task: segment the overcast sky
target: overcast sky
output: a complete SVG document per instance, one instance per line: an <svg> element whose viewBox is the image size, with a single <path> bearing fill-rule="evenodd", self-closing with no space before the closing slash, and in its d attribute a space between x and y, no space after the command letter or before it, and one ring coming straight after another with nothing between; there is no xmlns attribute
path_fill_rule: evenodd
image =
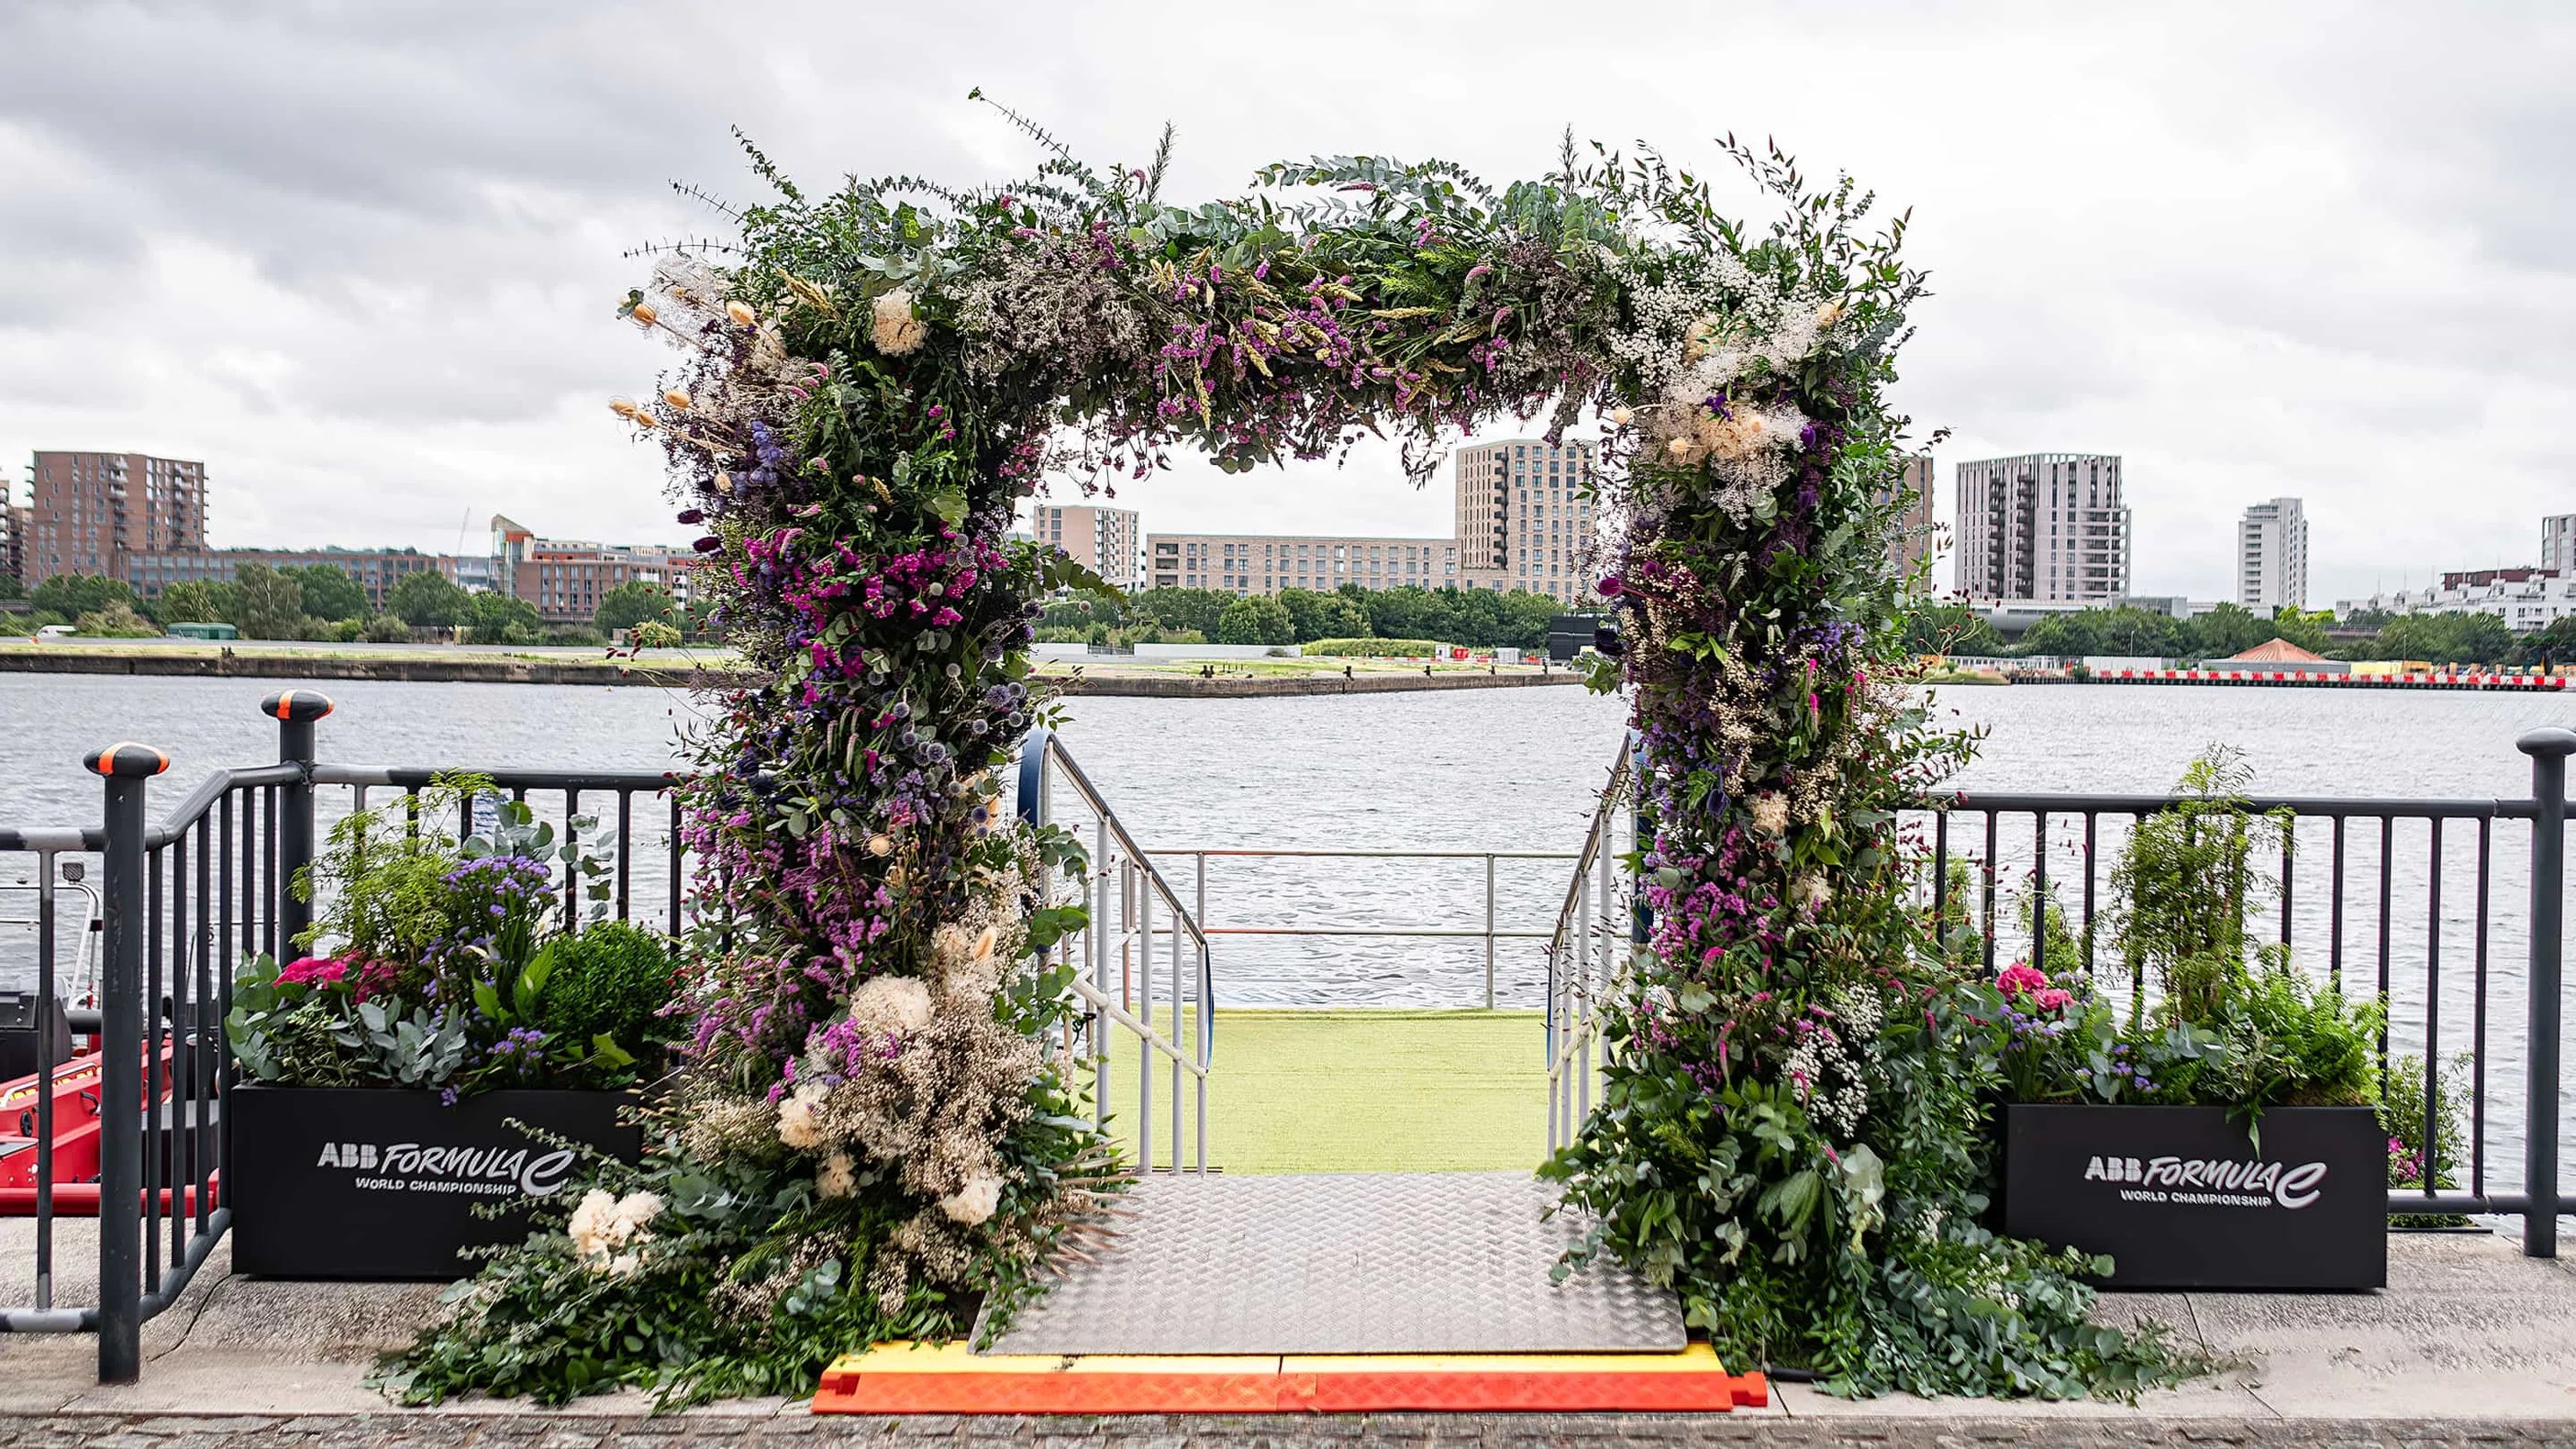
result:
<svg viewBox="0 0 2576 1449"><path fill-rule="evenodd" d="M1939 427L1943 517L1955 461L2036 450L2119 453L2136 522L2135 591L2228 595L2234 519L2254 499L2302 495L2314 526L2312 604L2451 569L2531 560L2543 512L2576 510L2576 82L2576 7L2564 4L1560 4L821 4L416 0L186 5L14 0L0 4L0 460L52 448L132 449L208 462L216 544L477 546L494 511L558 537L673 539L656 450L631 444L604 400L644 389L665 357L612 313L644 269L627 247L721 228L667 183L755 196L726 131L739 124L799 177L912 172L971 183L1030 168L1034 149L965 93L980 84L1100 162L1141 159L1166 117L1181 133L1169 197L1232 194L1269 159L1354 151L1454 158L1498 182L1545 172L1562 128L1712 166L1717 134L1774 135L1817 173L1846 168L1914 217L1911 253L1933 276L1898 396L1924 431ZM1448 489L1410 490L1384 452L1232 479L1195 466L1121 493L1153 529L1450 532Z"/></svg>

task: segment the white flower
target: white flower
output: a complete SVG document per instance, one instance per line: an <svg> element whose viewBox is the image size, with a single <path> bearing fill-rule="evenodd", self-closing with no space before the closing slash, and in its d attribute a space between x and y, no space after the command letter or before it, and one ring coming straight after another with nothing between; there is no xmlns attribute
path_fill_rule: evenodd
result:
<svg viewBox="0 0 2576 1449"><path fill-rule="evenodd" d="M901 356L918 349L926 337L926 327L914 314L914 297L908 289L898 287L881 295L874 300L872 338L878 350L890 356Z"/></svg>
<svg viewBox="0 0 2576 1449"><path fill-rule="evenodd" d="M827 1156L817 1178L817 1188L819 1195L827 1199L843 1198L853 1194L856 1185L853 1161L846 1152L834 1151Z"/></svg>
<svg viewBox="0 0 2576 1449"><path fill-rule="evenodd" d="M821 1100L823 1092L819 1084L807 1083L799 1087L779 1108L778 1134L782 1144L794 1150L808 1150L821 1144L821 1131L814 1109Z"/></svg>
<svg viewBox="0 0 2576 1449"><path fill-rule="evenodd" d="M1754 824L1765 834L1776 836L1783 833L1788 823L1788 802L1785 796L1777 792L1767 792L1753 797L1749 808Z"/></svg>
<svg viewBox="0 0 2576 1449"><path fill-rule="evenodd" d="M950 1219L968 1226L975 1226L991 1218L997 1209L1002 1183L998 1177L978 1177L969 1180L959 1191L940 1200L939 1206Z"/></svg>
<svg viewBox="0 0 2576 1449"><path fill-rule="evenodd" d="M613 1209L613 1221L631 1233L641 1233L663 1210L666 1204L659 1196L648 1191L638 1191L618 1200Z"/></svg>
<svg viewBox="0 0 2576 1449"><path fill-rule="evenodd" d="M932 1020L932 1001L927 985L918 978L888 975L874 978L862 985L851 997L849 1012L850 1020L871 1034L909 1035L927 1028Z"/></svg>
<svg viewBox="0 0 2576 1449"><path fill-rule="evenodd" d="M1799 877L1792 885L1792 896L1797 903L1811 910L1821 910L1831 896L1830 887L1820 875L1809 874Z"/></svg>
<svg viewBox="0 0 2576 1449"><path fill-rule="evenodd" d="M613 1218L618 1200L606 1191L594 1188L577 1204L568 1222L567 1230L578 1251L585 1257L596 1257L608 1251Z"/></svg>
<svg viewBox="0 0 2576 1449"><path fill-rule="evenodd" d="M652 1238L646 1227L660 1214L666 1204L651 1192L639 1191L620 1198L600 1189L591 1189L576 1206L567 1224L567 1232L580 1256L595 1269L624 1277L641 1267L640 1245Z"/></svg>

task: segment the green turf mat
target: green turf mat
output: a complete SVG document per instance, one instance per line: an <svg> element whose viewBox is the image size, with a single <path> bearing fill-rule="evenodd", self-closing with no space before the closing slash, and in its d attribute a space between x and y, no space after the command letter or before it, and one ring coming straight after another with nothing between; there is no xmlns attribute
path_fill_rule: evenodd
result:
<svg viewBox="0 0 2576 1449"><path fill-rule="evenodd" d="M1229 1174L1533 1169L1544 1155L1546 1084L1541 1013L1526 1011L1370 1009L1218 1009L1215 1060L1209 1083L1208 1161ZM1135 1039L1115 1035L1110 1092L1114 1130L1132 1153L1138 1112ZM1156 1163L1168 1163L1172 1128L1170 1075L1158 1070L1152 1112ZM1184 1076L1181 1107L1185 1165L1196 1134L1195 1094ZM1169 1029L1168 1011L1156 1013L1156 1026Z"/></svg>

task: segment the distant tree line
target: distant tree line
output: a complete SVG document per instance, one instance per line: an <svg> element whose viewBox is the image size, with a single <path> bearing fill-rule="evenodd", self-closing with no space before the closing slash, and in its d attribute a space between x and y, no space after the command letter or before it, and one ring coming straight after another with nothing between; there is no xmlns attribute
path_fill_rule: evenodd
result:
<svg viewBox="0 0 2576 1449"><path fill-rule="evenodd" d="M1039 640L1117 645L1168 642L1286 645L1329 639L1377 638L1434 641L1472 647L1545 648L1549 620L1576 611L1557 599L1525 591L1435 589L1411 586L1374 590L1346 584L1333 592L1286 588L1275 597L1243 596L1217 590L1173 587L1144 590L1113 600L1074 598L1050 603L1040 621Z"/></svg>
<svg viewBox="0 0 2576 1449"><path fill-rule="evenodd" d="M2415 660L2444 665L2477 664L2517 667L2576 663L2576 618L2562 619L2535 633L2516 637L2499 617L2485 613L2400 614L2358 609L2340 621L2331 611L2284 609L2270 618L2229 602L2188 620L2126 605L2044 616L2016 640L2007 641L1992 628L1983 611L1957 601L1923 605L1909 615L1908 642L1917 653L1981 656L2106 656L2159 657L2191 662L2220 661L2275 637L2329 658L2357 661Z"/></svg>
<svg viewBox="0 0 2576 1449"><path fill-rule="evenodd" d="M372 610L364 589L345 569L327 563L276 568L253 562L237 565L233 581L179 581L147 604L125 582L97 575L56 574L23 594L30 607L21 628L70 625L80 634L102 637L140 637L160 634L179 623L228 623L246 639L393 642L452 631L471 643L600 645L633 631L639 642L670 645L706 632L706 620L682 611L669 591L641 581L623 583L605 594L590 625L549 624L527 600L463 589L441 572L426 569L404 575L391 589L383 611ZM13 580L0 580L0 599L23 596Z"/></svg>

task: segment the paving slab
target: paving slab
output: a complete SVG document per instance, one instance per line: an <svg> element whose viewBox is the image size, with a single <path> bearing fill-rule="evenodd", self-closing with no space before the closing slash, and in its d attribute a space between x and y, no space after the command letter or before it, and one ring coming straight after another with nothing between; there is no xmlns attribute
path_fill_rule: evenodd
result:
<svg viewBox="0 0 2576 1449"><path fill-rule="evenodd" d="M2283 1415L2382 1418L2467 1416L2576 1417L2576 1276L2554 1261L2524 1258L2515 1243L2499 1236L2445 1233L2392 1237L2390 1287L2383 1292L2354 1294L2189 1294L2192 1318L2209 1352L2242 1365L2227 1374Z"/></svg>
<svg viewBox="0 0 2576 1449"><path fill-rule="evenodd" d="M2576 1444L2576 1263L2522 1258L2516 1241L2489 1235L2395 1236L2387 1291L2349 1295L2163 1293L2105 1296L2098 1317L2108 1324L2154 1321L2229 1364L2211 1377L2136 1404L1832 1399L1807 1385L1775 1384L1772 1409L1721 1415L1419 1415L1210 1419L915 1419L819 1423L796 1400L762 1399L654 1419L644 1394L602 1395L559 1410L478 1398L426 1410L395 1410L362 1382L377 1353L402 1344L435 1307L437 1285L298 1284L240 1278L220 1247L176 1306L147 1325L142 1383L106 1389L95 1383L95 1341L85 1336L0 1335L0 1445L10 1449L143 1449L268 1444L354 1449L397 1444L470 1449L573 1449L633 1445L886 1445L926 1441L1045 1445L1045 1449L1374 1444L1511 1446L1704 1444L1950 1446L1987 1444L2344 1446ZM59 1299L89 1299L94 1225L69 1219L58 1226ZM28 1223L0 1221L0 1298L25 1303Z"/></svg>

